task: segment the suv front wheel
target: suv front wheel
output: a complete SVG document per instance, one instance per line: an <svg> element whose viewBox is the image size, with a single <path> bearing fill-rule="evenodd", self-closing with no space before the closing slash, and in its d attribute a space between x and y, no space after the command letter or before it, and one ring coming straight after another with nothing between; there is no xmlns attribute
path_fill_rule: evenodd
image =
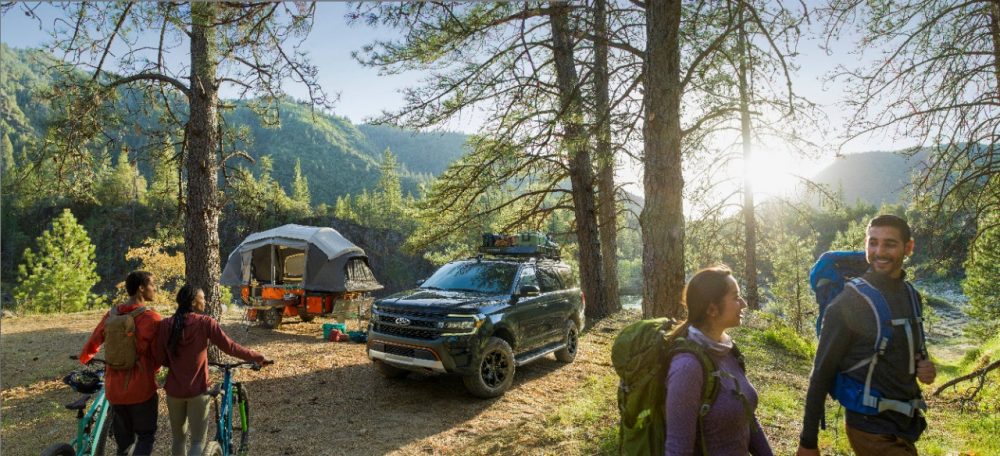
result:
<svg viewBox="0 0 1000 456"><path fill-rule="evenodd" d="M514 357L511 347L505 340L491 336L485 348L477 370L472 374L463 377L463 382L470 393L481 398L490 398L502 395L509 389L512 384L515 371Z"/></svg>

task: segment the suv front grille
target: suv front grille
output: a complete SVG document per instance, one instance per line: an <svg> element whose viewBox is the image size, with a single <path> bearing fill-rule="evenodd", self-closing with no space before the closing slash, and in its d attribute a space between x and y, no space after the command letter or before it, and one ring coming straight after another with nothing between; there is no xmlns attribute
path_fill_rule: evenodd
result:
<svg viewBox="0 0 1000 456"><path fill-rule="evenodd" d="M373 328L373 332L401 337L419 339L429 340L437 338L440 334L440 330L432 330L424 329L380 323L376 323Z"/></svg>
<svg viewBox="0 0 1000 456"><path fill-rule="evenodd" d="M437 324L449 319L447 312L422 309L414 309L402 307L393 307L386 305L381 305L372 317L373 332L407 338L427 340L439 338L443 331Z"/></svg>
<svg viewBox="0 0 1000 456"><path fill-rule="evenodd" d="M420 320L413 318L407 317L410 321L409 327L434 329L438 327L436 321L426 320ZM389 315L381 314L377 316L377 322L382 323L395 324L397 317L396 315Z"/></svg>

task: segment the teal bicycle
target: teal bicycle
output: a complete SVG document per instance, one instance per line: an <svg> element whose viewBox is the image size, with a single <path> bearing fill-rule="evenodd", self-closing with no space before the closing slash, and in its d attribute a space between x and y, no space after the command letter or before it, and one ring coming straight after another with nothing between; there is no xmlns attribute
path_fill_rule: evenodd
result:
<svg viewBox="0 0 1000 456"><path fill-rule="evenodd" d="M73 443L58 443L47 448L42 452L42 456L100 456L104 455L112 420L112 409L105 397L103 380L104 372L104 360L94 358L86 365L91 366L99 363L101 367L94 369L83 369L72 372L63 378L63 382L70 386L73 390L85 395L64 407L77 412L77 432ZM88 408L87 402L93 399ZM72 355L70 359L79 359Z"/></svg>
<svg viewBox="0 0 1000 456"><path fill-rule="evenodd" d="M246 455L249 451L250 421L250 409L247 390L245 386L240 382L233 380L233 371L239 368L248 367L254 370L259 370L263 366L252 362L243 362L228 364L209 362L210 366L217 367L223 371L223 382L207 392L213 398L216 426L216 434L215 439L207 443L203 451L202 456L217 456ZM234 443L237 439L239 443L238 449L234 452ZM238 415L235 422L234 414Z"/></svg>

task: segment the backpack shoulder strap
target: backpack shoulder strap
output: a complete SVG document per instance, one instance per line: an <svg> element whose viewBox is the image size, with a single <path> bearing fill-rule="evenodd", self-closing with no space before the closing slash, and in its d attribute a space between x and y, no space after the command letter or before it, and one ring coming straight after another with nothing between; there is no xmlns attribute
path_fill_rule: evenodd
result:
<svg viewBox="0 0 1000 456"><path fill-rule="evenodd" d="M701 390L701 404L698 415L696 433L701 454L707 456L707 444L704 431L704 418L708 413L718 396L720 388L718 369L715 363L701 345L684 337L679 337L674 340L669 350L669 358L681 353L690 353L698 360L703 372L703 382Z"/></svg>
<svg viewBox="0 0 1000 456"><path fill-rule="evenodd" d="M929 359L926 349L926 336L923 323L922 308L923 305L921 296L910 282L904 281L906 287L909 294L910 303L913 308L913 314L919 334L919 345L918 349L925 359Z"/></svg>
<svg viewBox="0 0 1000 456"><path fill-rule="evenodd" d="M145 306L139 306L139 307L128 313L128 314L134 318L148 310Z"/></svg>
<svg viewBox="0 0 1000 456"><path fill-rule="evenodd" d="M892 337L893 331L891 314L887 303L882 293L862 278L858 277L850 280L846 286L854 289L869 305L876 319L876 336L873 350L880 355L886 350Z"/></svg>
<svg viewBox="0 0 1000 456"><path fill-rule="evenodd" d="M678 354L683 353L692 354L698 361L702 369L704 379L701 398L702 406L699 412L702 417L706 414L718 395L719 388L717 376L712 374L717 370L716 364L707 353L699 344L684 337L678 337L673 343L669 350L668 355L671 359Z"/></svg>
<svg viewBox="0 0 1000 456"><path fill-rule="evenodd" d="M732 348L732 353L736 359L742 372L745 374L747 370L746 367L746 361L744 356L737 346L734 341Z"/></svg>

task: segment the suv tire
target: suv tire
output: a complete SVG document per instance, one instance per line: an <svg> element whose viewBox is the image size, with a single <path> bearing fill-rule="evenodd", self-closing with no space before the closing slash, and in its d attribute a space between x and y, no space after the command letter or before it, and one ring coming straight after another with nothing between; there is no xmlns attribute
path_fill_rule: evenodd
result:
<svg viewBox="0 0 1000 456"><path fill-rule="evenodd" d="M377 369L384 378L390 379L394 379L401 378L408 374L408 371L388 364L380 360L375 360L374 363Z"/></svg>
<svg viewBox="0 0 1000 456"><path fill-rule="evenodd" d="M504 394L512 386L515 370L514 357L511 347L505 340L495 337L491 337L486 345L476 373L468 375L463 377L463 382L469 392L476 397L485 398L493 398Z"/></svg>
<svg viewBox="0 0 1000 456"><path fill-rule="evenodd" d="M570 321L566 332L565 347L559 350L554 353L557 360L564 363L569 363L573 362L577 354L579 333L575 322Z"/></svg>

